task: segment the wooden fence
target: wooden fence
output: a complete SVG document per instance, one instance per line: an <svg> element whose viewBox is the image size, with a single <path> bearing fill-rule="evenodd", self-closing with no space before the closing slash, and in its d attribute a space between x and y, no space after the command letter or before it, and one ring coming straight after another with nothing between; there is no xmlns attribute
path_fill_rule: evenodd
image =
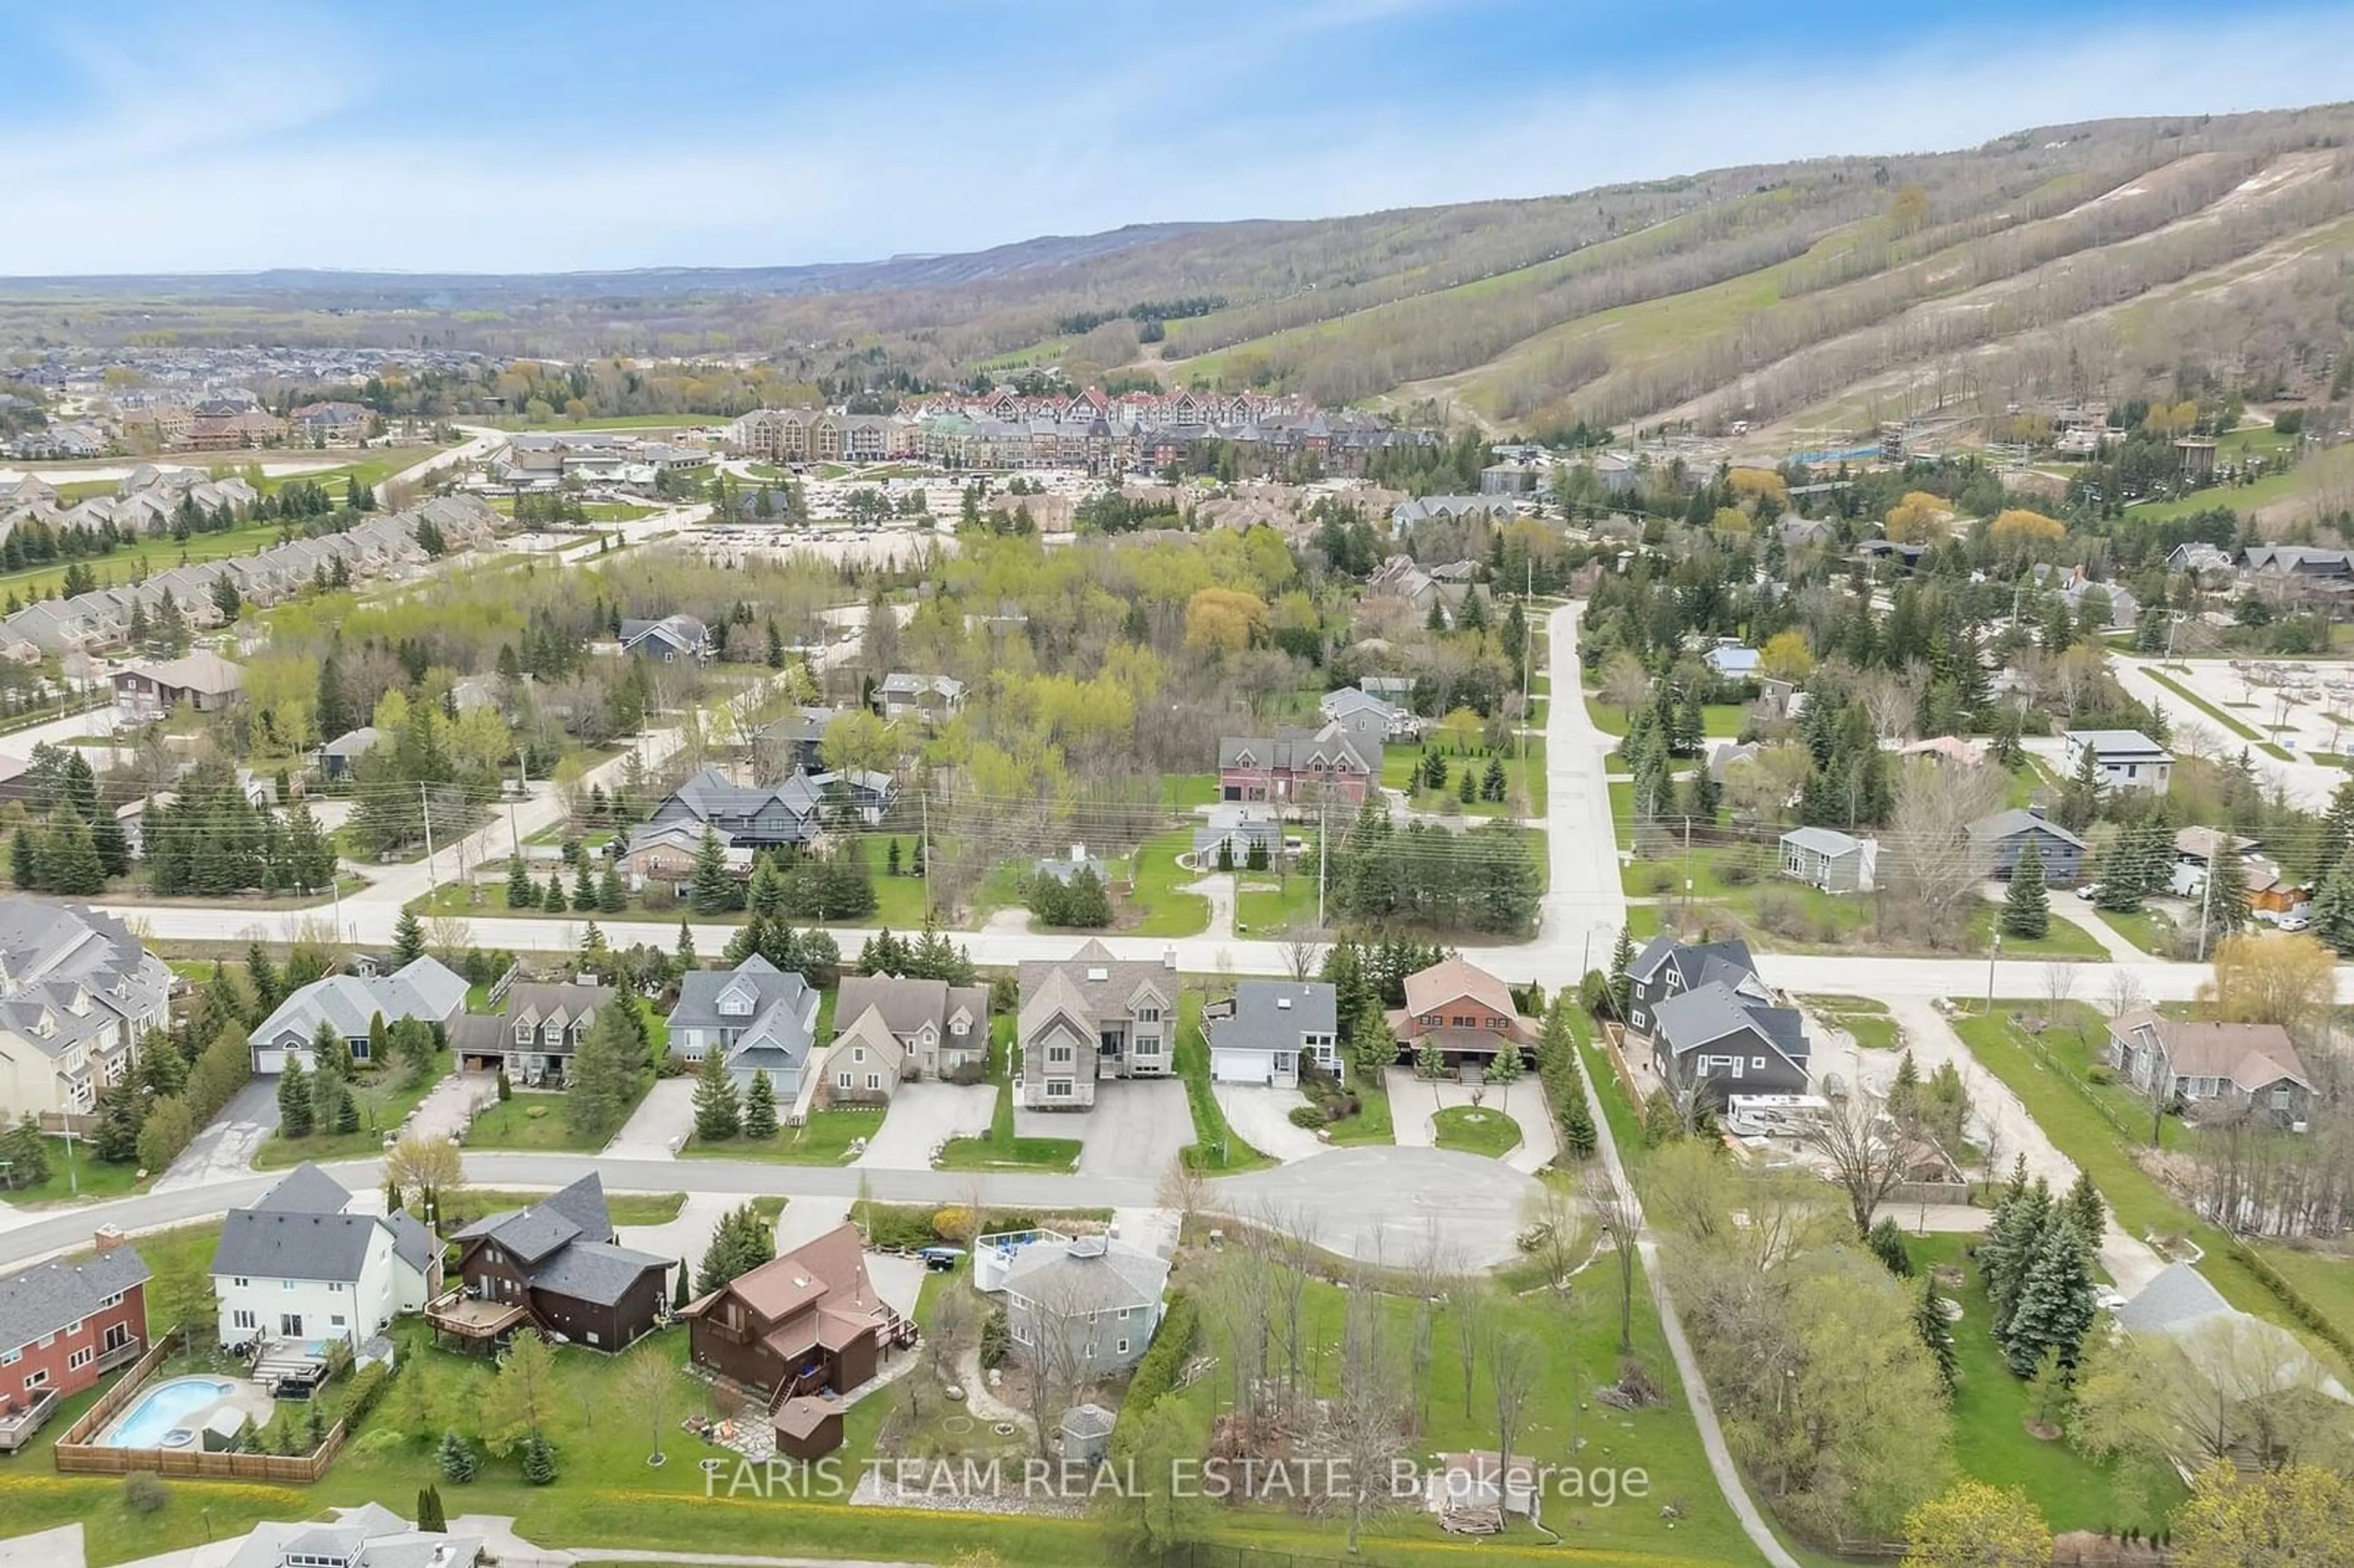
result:
<svg viewBox="0 0 2354 1568"><path fill-rule="evenodd" d="M118 1475L144 1470L164 1478L248 1480L286 1484L309 1484L320 1479L345 1442L345 1426L340 1419L327 1431L319 1447L306 1456L211 1452L194 1446L185 1449L128 1448L90 1441L143 1391L164 1362L186 1342L183 1332L176 1330L154 1345L113 1385L59 1437L53 1449L56 1468L61 1473Z"/></svg>

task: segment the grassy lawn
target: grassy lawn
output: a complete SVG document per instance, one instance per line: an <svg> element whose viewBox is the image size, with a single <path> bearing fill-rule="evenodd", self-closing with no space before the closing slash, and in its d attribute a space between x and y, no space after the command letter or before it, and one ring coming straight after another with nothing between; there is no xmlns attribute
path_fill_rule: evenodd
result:
<svg viewBox="0 0 2354 1568"><path fill-rule="evenodd" d="M1465 1106L1453 1106L1441 1107L1432 1116L1433 1139L1437 1148L1497 1158L1508 1153L1522 1141L1517 1121L1501 1110Z"/></svg>
<svg viewBox="0 0 2354 1568"><path fill-rule="evenodd" d="M2183 1236L2205 1250L2199 1270L2232 1305L2298 1332L2325 1364L2338 1365L2333 1351L2300 1330L2294 1318L2253 1273L2230 1255L2222 1233L2200 1220L2142 1169L2131 1153L2147 1136L2129 1145L2126 1135L2105 1117L2097 1098L2062 1081L2068 1068L2047 1066L2011 1021L2010 1011L2048 1012L2047 1001L1998 1001L1995 1014L1956 1018L1954 1024L1979 1063L2009 1086L2056 1147L2093 1178L2126 1233L2137 1237ZM2046 1038L2056 1058L2062 1042ZM2354 1319L2339 1323L2346 1331L2354 1332Z"/></svg>
<svg viewBox="0 0 2354 1568"><path fill-rule="evenodd" d="M1432 743L1447 765L1447 783L1439 789L1423 789L1416 782L1425 748L1416 745L1390 745L1384 747L1381 784L1405 792L1416 809L1469 817L1540 816L1544 809L1545 758L1543 740L1532 738L1524 763L1516 744L1500 753L1505 773L1505 798L1501 800L1461 800L1458 782L1468 769L1477 784L1483 780L1490 755L1485 749L1461 753L1439 738Z"/></svg>
<svg viewBox="0 0 2354 1568"><path fill-rule="evenodd" d="M2287 499L2297 493L2300 481L2295 470L2272 473L2252 484L2211 486L2171 500L2128 505L2124 514L2127 522L2140 524L2172 521L2218 507L2227 507L2243 515L2272 503Z"/></svg>
<svg viewBox="0 0 2354 1568"><path fill-rule="evenodd" d="M1394 1137L1392 1106L1384 1083L1361 1074L1354 1079L1354 1090L1360 1100L1359 1113L1332 1124L1326 1129L1332 1143L1339 1145L1394 1144Z"/></svg>
<svg viewBox="0 0 2354 1568"><path fill-rule="evenodd" d="M2083 959L2105 962L2109 954L2090 933L2069 922L2055 918L2051 923L2046 937L2031 940L2007 936L2002 940L2002 954L2008 958L2044 957ZM1982 902L1974 907L1967 924L1967 948L1981 952L1990 946L2000 906L1991 902Z"/></svg>
<svg viewBox="0 0 2354 1568"><path fill-rule="evenodd" d="M747 1160L801 1165L842 1165L851 1160L853 1140L871 1139L880 1127L885 1113L882 1107L854 1107L812 1110L803 1128L781 1128L774 1139L756 1140L739 1138L710 1143L692 1136L677 1152L682 1159Z"/></svg>
<svg viewBox="0 0 2354 1568"><path fill-rule="evenodd" d="M1129 863L1133 885L1129 906L1139 917L1135 924L1119 927L1119 934L1142 937L1185 937L1202 934L1209 926L1210 904L1205 896L1174 891L1180 885L1198 879L1198 874L1179 865L1176 856L1192 851L1193 829L1183 826L1145 840Z"/></svg>
<svg viewBox="0 0 2354 1568"><path fill-rule="evenodd" d="M1189 986L1181 994L1179 1028L1173 1053L1174 1066L1185 1086L1197 1141L1182 1150L1188 1167L1215 1174L1231 1174L1263 1168L1275 1162L1232 1133L1212 1090L1208 1050L1200 1024L1203 992Z"/></svg>
<svg viewBox="0 0 2354 1568"><path fill-rule="evenodd" d="M1737 739L1746 724L1746 707L1740 704L1709 704L1702 706L1703 732L1707 739ZM1628 711L1590 696L1585 699L1588 713L1596 727L1610 735L1624 736L1628 731Z"/></svg>
<svg viewBox="0 0 2354 1568"><path fill-rule="evenodd" d="M1827 995L1802 999L1820 1018L1852 1035L1861 1048L1875 1050L1894 1050L1902 1044L1902 1033L1884 1003L1860 996Z"/></svg>
<svg viewBox="0 0 2354 1568"><path fill-rule="evenodd" d="M430 1068L408 1081L398 1065L387 1065L372 1079L355 1079L350 1086L360 1114L360 1130L350 1133L318 1133L292 1140L274 1130L255 1153L255 1168L267 1170L291 1166L305 1160L323 1161L371 1157L381 1153L387 1133L397 1129L439 1080L451 1070L451 1058L446 1051L438 1054Z"/></svg>
<svg viewBox="0 0 2354 1568"><path fill-rule="evenodd" d="M2020 1488L2035 1503L2054 1531L2099 1531L2113 1525L2134 1525L2146 1532L2163 1524L2186 1490L2170 1477L2154 1488L2157 1494L2135 1508L2116 1495L2113 1467L2093 1460L2063 1441L2041 1441L2026 1429L2035 1414L2039 1393L2032 1383L2011 1375L1990 1332L1991 1308L1980 1277L1963 1257L1964 1235L1939 1234L1906 1239L1917 1269L1946 1264L1962 1268L1965 1282L1958 1289L1940 1291L1962 1303L1964 1316L1952 1326L1957 1359L1957 1381L1951 1406L1956 1461L1966 1475L1999 1488Z"/></svg>
<svg viewBox="0 0 2354 1568"><path fill-rule="evenodd" d="M1164 779L1164 802L1172 810L1188 810L1217 803L1219 797L1219 779L1216 774L1170 776Z"/></svg>
<svg viewBox="0 0 2354 1568"><path fill-rule="evenodd" d="M927 913L927 884L922 877L889 874L889 853L894 835L869 832L861 838L861 851L869 868L876 900L875 913L858 923L902 930L921 930ZM912 867L917 842L914 838L898 839L902 868Z"/></svg>
<svg viewBox="0 0 2354 1568"><path fill-rule="evenodd" d="M1236 871L1235 920L1238 933L1268 936L1293 926L1314 927L1318 913L1317 877L1310 873L1270 871Z"/></svg>
<svg viewBox="0 0 2354 1568"><path fill-rule="evenodd" d="M2144 953L2160 954L2169 947L2166 938L2172 932L2171 922L2147 909L2128 911L2111 911L2094 908L2093 915Z"/></svg>
<svg viewBox="0 0 2354 1568"><path fill-rule="evenodd" d="M47 1140L48 1175L43 1181L12 1189L0 1189L0 1202L18 1208L48 1203L63 1203L123 1196L144 1190L135 1164L112 1164L94 1159L88 1139L75 1139L69 1147L61 1136Z"/></svg>
<svg viewBox="0 0 2354 1568"><path fill-rule="evenodd" d="M594 1153L610 1140L603 1136L575 1134L566 1115L565 1097L559 1093L517 1090L511 1100L488 1106L470 1125L466 1141L469 1148Z"/></svg>
<svg viewBox="0 0 2354 1568"><path fill-rule="evenodd" d="M609 1216L616 1225L663 1225L677 1219L686 1199L684 1192L649 1193L611 1192L605 1192ZM546 1192L468 1188L443 1199L443 1222L451 1225L487 1214L532 1206L546 1196Z"/></svg>
<svg viewBox="0 0 2354 1568"><path fill-rule="evenodd" d="M1073 1139L1016 1137L1014 1130L1014 1107L1010 1066L1016 1020L1002 1015L991 1021L989 1072L998 1089L990 1132L986 1137L952 1139L944 1145L935 1163L940 1169L982 1171L1008 1169L1074 1170L1081 1151L1081 1140Z"/></svg>

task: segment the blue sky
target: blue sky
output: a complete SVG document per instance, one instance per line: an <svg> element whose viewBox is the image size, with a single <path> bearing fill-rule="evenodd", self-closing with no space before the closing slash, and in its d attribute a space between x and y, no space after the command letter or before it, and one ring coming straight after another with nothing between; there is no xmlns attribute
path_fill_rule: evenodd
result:
<svg viewBox="0 0 2354 1568"><path fill-rule="evenodd" d="M343 5L0 4L0 133L11 172L0 187L0 274L329 267L483 271L777 264L954 249L1161 219L1321 216L1476 197L1547 194L1740 162L1968 145L2009 129L2097 117L2296 106L2354 90L2354 8L2126 0L1950 5L1466 0L842 0L738 5L459 0Z"/></svg>

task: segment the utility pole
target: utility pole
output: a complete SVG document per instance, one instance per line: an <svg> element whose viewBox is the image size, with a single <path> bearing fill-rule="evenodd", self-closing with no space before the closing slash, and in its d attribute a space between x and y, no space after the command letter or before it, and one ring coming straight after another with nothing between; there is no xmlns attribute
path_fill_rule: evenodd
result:
<svg viewBox="0 0 2354 1568"><path fill-rule="evenodd" d="M1325 927L1326 913L1327 868L1329 857L1327 818L1327 806L1320 800L1318 854L1318 903L1317 926L1320 930Z"/></svg>
<svg viewBox="0 0 2354 1568"><path fill-rule="evenodd" d="M2000 949L2001 931L1998 928L1993 935L1988 961L1987 999L1985 1012L1988 1016L1991 1016L1994 1001L1996 966Z"/></svg>
<svg viewBox="0 0 2354 1568"><path fill-rule="evenodd" d="M428 881L428 895L429 899L433 885L434 863L435 854L432 842L429 792L427 784L421 781L419 785L423 829L428 853L426 863Z"/></svg>
<svg viewBox="0 0 2354 1568"><path fill-rule="evenodd" d="M1683 884L1684 898L1683 921L1686 927L1690 927L1692 888L1691 832L1691 815L1687 811L1683 818L1684 837L1683 851L1684 870Z"/></svg>
<svg viewBox="0 0 2354 1568"><path fill-rule="evenodd" d="M2200 935L2198 948L2198 961L2206 961L2215 856L2221 853L2231 853L2228 842L2219 848L2211 835L2209 864L2202 883Z"/></svg>
<svg viewBox="0 0 2354 1568"><path fill-rule="evenodd" d="M934 916L930 888L930 876L931 862L928 845L928 788L918 796L921 819L919 830L919 860L924 868L924 898L928 921Z"/></svg>

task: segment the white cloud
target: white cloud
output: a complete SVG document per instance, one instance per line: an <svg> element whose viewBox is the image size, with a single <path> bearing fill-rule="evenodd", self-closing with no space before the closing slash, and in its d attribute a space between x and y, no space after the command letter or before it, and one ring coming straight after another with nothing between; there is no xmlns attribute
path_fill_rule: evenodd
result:
<svg viewBox="0 0 2354 1568"><path fill-rule="evenodd" d="M1276 93L1250 115L1203 107L1298 65L1321 32L1369 26L1416 0L1331 0L1138 65L1040 73L1018 91L967 73L864 86L858 101L749 102L727 123L656 130L658 105L626 104L602 139L532 133L527 99L498 131L398 137L380 127L403 122L398 79L369 85L334 38L244 31L134 52L82 39L77 55L93 89L90 109L41 132L1 201L0 271L217 270L291 265L517 271L662 265L759 265L956 249L1140 221L1330 215L1405 205L1550 193L1730 164L1959 146L2024 126L2121 115L2282 107L2339 96L2354 46L2354 16L2115 24L2078 40L2005 32L1952 35L1880 58L1806 58L1588 83L1571 60L1553 84L1480 80L1473 91L1362 93L1302 108Z"/></svg>

